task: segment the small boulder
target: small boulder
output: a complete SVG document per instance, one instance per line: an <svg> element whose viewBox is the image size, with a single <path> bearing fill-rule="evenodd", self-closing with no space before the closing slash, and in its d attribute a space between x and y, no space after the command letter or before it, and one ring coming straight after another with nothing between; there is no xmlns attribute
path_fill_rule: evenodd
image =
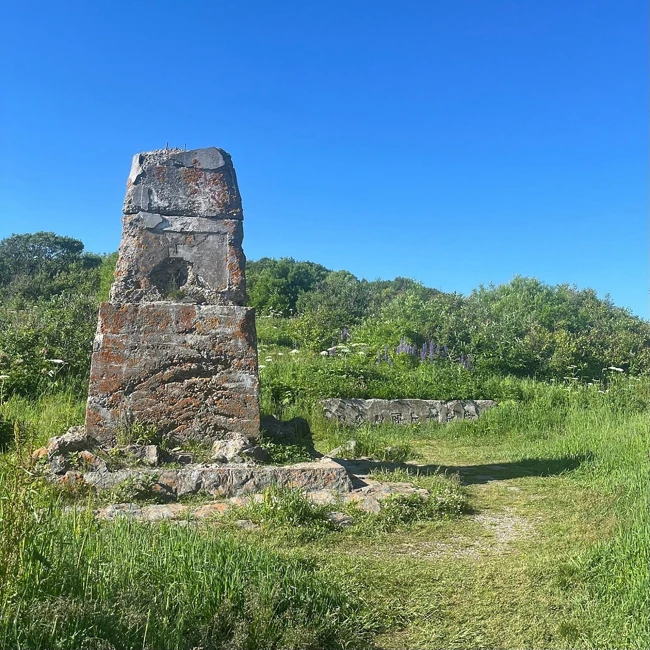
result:
<svg viewBox="0 0 650 650"><path fill-rule="evenodd" d="M245 459L263 463L266 463L270 461L270 455L268 451L264 448L256 445L243 450L242 450L241 454Z"/></svg>
<svg viewBox="0 0 650 650"><path fill-rule="evenodd" d="M48 456L48 451L46 447L41 447L32 452L31 457L34 462L37 462L44 458Z"/></svg>
<svg viewBox="0 0 650 650"><path fill-rule="evenodd" d="M249 494L236 496L230 498L229 503L235 506L240 507L244 507L250 505L253 503L263 503L264 499L264 494L260 493Z"/></svg>
<svg viewBox="0 0 650 650"><path fill-rule="evenodd" d="M248 438L239 433L231 438L222 440L218 440L213 443L212 452L212 458L217 462L225 463L230 462L242 462L242 452L252 446Z"/></svg>
<svg viewBox="0 0 650 650"><path fill-rule="evenodd" d="M342 445L328 452L325 456L329 458L345 457L354 456L356 452L358 445L357 440L348 440Z"/></svg>
<svg viewBox="0 0 650 650"><path fill-rule="evenodd" d="M70 428L67 433L61 436L51 438L48 443L47 447L47 451L50 456L59 455L63 455L88 449L93 446L93 441L91 437L87 435L84 426L76 426Z"/></svg>
<svg viewBox="0 0 650 650"><path fill-rule="evenodd" d="M159 447L155 445L144 445L141 449L139 457L145 465L156 466L161 462L161 455Z"/></svg>
<svg viewBox="0 0 650 650"><path fill-rule="evenodd" d="M95 517L100 520L112 520L120 516L138 518L142 516L142 510L138 505L131 503L122 503L120 504L112 504L100 509L95 512Z"/></svg>
<svg viewBox="0 0 650 650"><path fill-rule="evenodd" d="M348 495L344 495L344 501L354 503L361 511L372 514L378 514L381 510L381 505L378 499L373 496L365 495L359 492L356 492Z"/></svg>
<svg viewBox="0 0 650 650"><path fill-rule="evenodd" d="M75 471L67 471L63 476L59 477L57 482L61 486L74 489L79 488L85 485L84 479L83 475L79 472Z"/></svg>
<svg viewBox="0 0 650 650"><path fill-rule="evenodd" d="M102 459L88 450L82 450L79 454L79 461L85 471L107 472L108 468L107 463Z"/></svg>
<svg viewBox="0 0 650 650"><path fill-rule="evenodd" d="M334 491L328 490L320 490L308 492L304 495L314 504L319 505L327 505L335 503L337 501L338 495ZM329 458L326 460L330 460Z"/></svg>
<svg viewBox="0 0 650 650"><path fill-rule="evenodd" d="M62 455L55 455L50 458L49 468L50 472L54 474L61 475L65 474L71 467L70 463L66 457Z"/></svg>
<svg viewBox="0 0 650 650"><path fill-rule="evenodd" d="M192 516L200 519L212 517L222 514L227 511L230 506L230 504L223 502L212 502L200 506L192 511Z"/></svg>
<svg viewBox="0 0 650 650"><path fill-rule="evenodd" d="M331 512L327 514L327 519L332 523L340 527L346 527L354 525L354 521L353 517L345 513L341 512Z"/></svg>

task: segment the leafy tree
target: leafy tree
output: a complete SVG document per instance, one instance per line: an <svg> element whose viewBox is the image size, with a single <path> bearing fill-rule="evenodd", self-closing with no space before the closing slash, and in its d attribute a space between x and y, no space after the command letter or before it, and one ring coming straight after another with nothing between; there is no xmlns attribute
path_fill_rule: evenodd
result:
<svg viewBox="0 0 650 650"><path fill-rule="evenodd" d="M57 235L50 232L38 232L31 234L15 234L10 237L0 241L0 298L5 300L16 299L29 302L58 294L67 289L74 289L78 276L101 266L101 256L83 253L84 244L76 239Z"/></svg>
<svg viewBox="0 0 650 650"><path fill-rule="evenodd" d="M341 331L359 322L367 313L370 300L369 282L360 281L352 274L346 271L329 272L325 279L311 292L302 294L297 304L299 316L296 328L297 334L303 345L312 349L322 349L338 342Z"/></svg>
<svg viewBox="0 0 650 650"><path fill-rule="evenodd" d="M0 242L0 375L9 376L4 382L5 394L12 392L33 394L59 387L64 383L85 393L99 299L106 299L117 255L100 256L83 253L83 244L78 240L49 233L36 233L31 235L15 235Z"/></svg>
<svg viewBox="0 0 650 650"><path fill-rule="evenodd" d="M324 266L310 262L297 262L292 258L282 258L278 260L263 257L260 261L247 263L246 272L249 305L256 308L260 314L267 313L271 311L287 316L295 313L300 295L310 291L323 280L329 272Z"/></svg>
<svg viewBox="0 0 650 650"><path fill-rule="evenodd" d="M599 299L593 289L579 290L568 285L548 286L533 278L515 277L510 283L494 287L481 287L470 295L464 304L465 320L469 324L472 350L486 369L502 374L506 373L543 378L573 376L596 378L600 376L604 367L613 366L637 372L649 369L650 324L634 316L626 310L614 306L609 298Z"/></svg>

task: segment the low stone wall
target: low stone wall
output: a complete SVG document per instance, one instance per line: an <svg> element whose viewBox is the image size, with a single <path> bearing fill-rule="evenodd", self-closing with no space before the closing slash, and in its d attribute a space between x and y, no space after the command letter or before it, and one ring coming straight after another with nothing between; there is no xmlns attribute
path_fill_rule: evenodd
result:
<svg viewBox="0 0 650 650"><path fill-rule="evenodd" d="M452 421L477 418L485 411L497 405L493 400L460 400L446 401L411 399L388 400L378 399L352 399L332 398L321 401L324 415L329 419L336 420L346 425L355 426L366 423L375 424L389 423L396 424L420 424L428 422L437 422L445 424Z"/></svg>

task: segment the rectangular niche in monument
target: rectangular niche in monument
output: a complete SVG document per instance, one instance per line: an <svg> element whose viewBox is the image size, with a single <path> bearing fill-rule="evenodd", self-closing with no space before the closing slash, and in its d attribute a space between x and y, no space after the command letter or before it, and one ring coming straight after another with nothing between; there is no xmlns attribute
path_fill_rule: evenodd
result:
<svg viewBox="0 0 650 650"><path fill-rule="evenodd" d="M141 153L134 157L124 204L123 231L110 302L101 305L93 352L86 418L86 432L106 447L116 444L118 429L138 424L156 428L160 435L179 445L190 440L208 442L240 434L253 440L259 433L259 389L254 311L245 307L245 257L243 251L243 214L235 172L229 155L221 149L213 148L190 151L164 150Z"/></svg>

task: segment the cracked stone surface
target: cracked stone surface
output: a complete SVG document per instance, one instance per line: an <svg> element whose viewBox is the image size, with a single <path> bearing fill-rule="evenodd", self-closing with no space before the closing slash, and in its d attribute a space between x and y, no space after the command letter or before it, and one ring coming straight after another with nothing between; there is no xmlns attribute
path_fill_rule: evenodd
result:
<svg viewBox="0 0 650 650"><path fill-rule="evenodd" d="M176 503L149 505L130 503L111 504L96 511L95 516L100 519L111 519L125 517L155 522L164 519L204 519L218 517L230 509L262 502L265 496L259 490L272 485L286 485L302 489L306 498L316 505L337 505L354 504L360 511L372 514L380 514L383 501L394 495L417 494L424 498L429 498L429 492L405 482L386 482L372 481L360 489L353 490L349 477L340 465L332 462L307 463L284 467L266 468L266 475L273 481L258 480L261 475L258 468L254 480L249 480L253 475L236 466L228 468L241 481L232 480L222 468L198 467L189 478L180 472L174 477L170 471L157 475L145 471L136 474L133 470L104 474L102 481L96 474L86 474L82 479L100 489L116 488L122 481L155 476L157 482L172 497L203 493L219 498L224 498L235 492L227 501L215 501L193 506ZM342 527L352 525L355 517L335 510L327 515L332 522ZM218 480L224 477L228 478L218 486ZM300 475L304 476L308 480L301 480Z"/></svg>
<svg viewBox="0 0 650 650"><path fill-rule="evenodd" d="M104 302L101 306L91 369L86 416L86 432L105 446L114 446L119 428L127 429L134 423L156 427L158 433L179 445L191 440L210 442L239 433L253 439L259 435L258 379L254 311L240 307L163 303L116 305Z"/></svg>
<svg viewBox="0 0 650 650"><path fill-rule="evenodd" d="M124 204L123 231L115 277L110 300L115 303L167 300L171 294L187 302L245 305L245 259L242 247L243 236L241 199L231 158L224 150L215 147L190 151L166 150L140 153L134 156Z"/></svg>

